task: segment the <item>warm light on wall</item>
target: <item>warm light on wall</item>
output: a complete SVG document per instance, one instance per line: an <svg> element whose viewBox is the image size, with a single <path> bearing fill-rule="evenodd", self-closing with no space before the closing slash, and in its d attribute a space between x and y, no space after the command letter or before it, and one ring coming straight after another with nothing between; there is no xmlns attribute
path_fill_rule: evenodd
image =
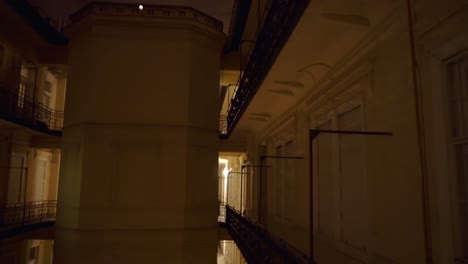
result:
<svg viewBox="0 0 468 264"><path fill-rule="evenodd" d="M220 157L219 162L220 164L224 164L224 168L222 172L223 176L226 177L228 176L230 170L228 168L228 160L226 159L221 159Z"/></svg>
<svg viewBox="0 0 468 264"><path fill-rule="evenodd" d="M223 172L223 176L226 177L228 176L229 172L228 168L226 167L228 166L225 166Z"/></svg>

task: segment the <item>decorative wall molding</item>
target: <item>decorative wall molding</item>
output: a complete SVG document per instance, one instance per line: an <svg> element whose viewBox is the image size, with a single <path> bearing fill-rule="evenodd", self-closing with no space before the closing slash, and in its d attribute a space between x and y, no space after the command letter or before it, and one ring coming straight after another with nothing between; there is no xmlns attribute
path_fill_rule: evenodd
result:
<svg viewBox="0 0 468 264"><path fill-rule="evenodd" d="M371 84L373 86L373 72L376 61L375 49L376 49L378 40L386 35L394 25L400 23L400 16L404 9L404 5L398 5L391 13L378 24L345 56L337 63L331 67L324 77L313 84L313 87L309 88L310 92L291 108L279 116L258 133L261 139L281 127L284 122L293 118L295 112L300 111L305 111L312 113L323 106L337 106L333 102L335 99L333 93L341 93L343 89L352 88L349 91L353 96L363 92L360 90L353 90L352 84L359 82L364 76L370 76ZM372 95L372 89L364 91ZM320 110L322 115L329 111ZM312 118L317 115L311 115Z"/></svg>
<svg viewBox="0 0 468 264"><path fill-rule="evenodd" d="M272 145L276 147L277 146L282 145L291 140L293 140L295 133L295 126L296 120L294 116L284 122L274 130L270 131L270 133L263 135L260 137L260 141L270 141Z"/></svg>
<svg viewBox="0 0 468 264"><path fill-rule="evenodd" d="M426 136L425 141L427 145L426 149L429 197L428 202L432 213L430 217L432 238L432 253L436 263L452 263L457 256L455 240L457 236L453 208L453 195L454 177L451 165L451 158L448 123L449 110L447 94L448 88L448 82L446 74L447 65L450 61L468 50L468 36L465 25L467 21L468 7L466 6L452 14L441 23L429 28L417 38L418 63L421 79L421 95L423 104Z"/></svg>
<svg viewBox="0 0 468 264"><path fill-rule="evenodd" d="M74 24L86 17L92 15L96 16L117 17L151 18L174 19L178 19L196 22L202 24L215 30L222 32L223 28L222 22L195 9L190 7L178 6L152 5L146 5L145 3L143 10L139 9L137 4L116 3L106 2L91 2L83 8L78 11L71 16L71 24Z"/></svg>

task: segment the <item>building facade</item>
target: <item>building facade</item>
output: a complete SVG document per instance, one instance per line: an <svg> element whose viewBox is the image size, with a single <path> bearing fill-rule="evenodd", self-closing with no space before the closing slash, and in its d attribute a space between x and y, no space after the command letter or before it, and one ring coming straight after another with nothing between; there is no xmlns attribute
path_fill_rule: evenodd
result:
<svg viewBox="0 0 468 264"><path fill-rule="evenodd" d="M115 3L90 3L71 16L64 33L25 16L19 6L6 1L1 3L0 68L0 136L0 198L3 226L26 217L31 204L58 200L53 263L149 263L155 260L166 263L214 263L219 236L216 218L221 204L229 206L241 216L255 223L316 263L466 263L468 259L468 164L468 29L468 4L465 0L433 1L408 0L314 1L239 1L234 2L229 33L225 34L219 21L193 8ZM56 215L54 206L45 216ZM231 246L225 243L221 248L225 252Z"/></svg>

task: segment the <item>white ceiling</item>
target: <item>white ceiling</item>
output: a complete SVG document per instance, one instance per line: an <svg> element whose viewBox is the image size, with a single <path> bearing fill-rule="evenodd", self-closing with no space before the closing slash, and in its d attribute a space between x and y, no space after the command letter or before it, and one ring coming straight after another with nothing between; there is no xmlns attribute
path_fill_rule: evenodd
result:
<svg viewBox="0 0 468 264"><path fill-rule="evenodd" d="M262 85L235 129L235 133L246 133L258 131L272 122L280 115L295 105L315 88L314 84L319 83L332 66L351 51L365 35L394 9L396 1L392 0L317 0L311 1L303 16L270 71Z"/></svg>

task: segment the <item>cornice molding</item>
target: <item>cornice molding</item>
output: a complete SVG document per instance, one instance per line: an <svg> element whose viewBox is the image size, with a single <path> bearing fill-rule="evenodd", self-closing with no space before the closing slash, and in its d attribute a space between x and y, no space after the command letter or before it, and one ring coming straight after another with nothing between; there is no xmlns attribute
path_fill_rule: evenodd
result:
<svg viewBox="0 0 468 264"><path fill-rule="evenodd" d="M395 23L399 21L399 16L405 6L397 5L386 18L382 19L380 23L375 26L352 50L333 66L323 78L314 84L309 93L302 98L299 102L279 116L265 127L259 131L259 137L263 138L282 127L282 124L291 120L297 111L309 112L309 114L313 114L316 104L321 101L325 104L330 102L329 94L333 90L342 92L344 88L350 87L354 83L360 80L369 73L371 76L371 81L373 81L372 73L374 69L376 55L375 50L377 43L383 36L385 36Z"/></svg>
<svg viewBox="0 0 468 264"><path fill-rule="evenodd" d="M85 18L89 16L98 16L111 18L115 18L122 17L120 18L153 19L174 19L195 22L219 32L222 32L223 28L222 22L191 7L177 6L153 5L144 5L143 10L139 10L138 5L134 4L103 2L92 2L75 13L70 17L72 26Z"/></svg>

